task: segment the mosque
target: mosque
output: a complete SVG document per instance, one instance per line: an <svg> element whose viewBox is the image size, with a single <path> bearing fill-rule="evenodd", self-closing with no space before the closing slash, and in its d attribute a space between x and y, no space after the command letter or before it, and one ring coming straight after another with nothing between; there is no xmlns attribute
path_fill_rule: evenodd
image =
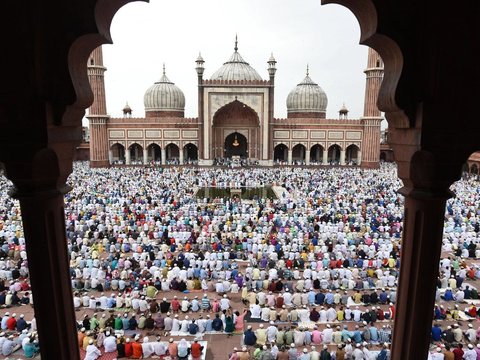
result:
<svg viewBox="0 0 480 360"><path fill-rule="evenodd" d="M194 164L211 166L224 159L244 160L261 166L286 165L357 165L367 168L378 168L380 153L380 124L383 118L376 105L377 96L383 76L383 63L380 57L373 49L369 49L367 62L364 116L359 119L349 119L348 110L344 105L338 112L338 118L326 119L328 101L327 94L309 75L308 67L305 77L292 89L286 100L288 118L284 119L274 117L276 59L272 55L268 60L268 79L264 79L238 52L238 41L235 41L234 52L224 64L208 78L204 78L204 61L200 54L196 61L196 68L198 84L198 118L184 118L185 94L167 76L164 66L163 75L144 94L145 118L134 118L130 107L126 105L121 118L110 117L106 109L103 59L101 46L92 52L88 61L88 73L95 100L89 110L89 157L91 167L105 167L117 164L135 165L146 164Z"/></svg>

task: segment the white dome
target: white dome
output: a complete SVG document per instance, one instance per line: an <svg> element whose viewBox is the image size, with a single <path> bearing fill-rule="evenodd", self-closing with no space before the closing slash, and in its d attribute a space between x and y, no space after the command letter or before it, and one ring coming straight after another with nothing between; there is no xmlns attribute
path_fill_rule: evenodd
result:
<svg viewBox="0 0 480 360"><path fill-rule="evenodd" d="M262 80L261 76L257 72L257 71L248 64L241 56L238 52L237 41L235 44L234 52L228 61L224 63L222 67L215 72L211 77L212 80L245 80L249 81L254 80Z"/></svg>
<svg viewBox="0 0 480 360"><path fill-rule="evenodd" d="M159 81L154 83L146 92L144 96L144 101L145 111L184 111L185 105L185 97L183 92L166 77L165 68L163 69L163 75Z"/></svg>
<svg viewBox="0 0 480 360"><path fill-rule="evenodd" d="M307 75L289 94L286 101L287 109L288 112L326 112L328 101L327 96L323 89L310 78L307 70Z"/></svg>

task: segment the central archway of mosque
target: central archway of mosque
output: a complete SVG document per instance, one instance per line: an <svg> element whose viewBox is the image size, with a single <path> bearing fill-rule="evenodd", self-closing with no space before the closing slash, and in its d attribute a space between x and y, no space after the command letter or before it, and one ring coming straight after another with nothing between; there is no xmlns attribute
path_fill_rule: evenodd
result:
<svg viewBox="0 0 480 360"><path fill-rule="evenodd" d="M260 128L258 115L252 108L237 100L234 101L224 106L217 111L213 117L211 151L215 158L231 158L235 156L245 158L258 159L260 155L260 147L259 143L260 135Z"/></svg>
<svg viewBox="0 0 480 360"><path fill-rule="evenodd" d="M234 157L247 158L248 156L248 145L247 138L243 135L237 132L235 132L225 137L225 143L224 147L225 151L225 157L230 158Z"/></svg>

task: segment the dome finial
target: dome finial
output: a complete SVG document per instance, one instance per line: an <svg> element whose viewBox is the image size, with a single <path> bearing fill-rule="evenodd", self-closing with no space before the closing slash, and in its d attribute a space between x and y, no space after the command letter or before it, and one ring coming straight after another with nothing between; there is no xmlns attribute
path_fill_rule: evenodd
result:
<svg viewBox="0 0 480 360"><path fill-rule="evenodd" d="M165 64L164 62L163 65L163 75L166 75Z"/></svg>
<svg viewBox="0 0 480 360"><path fill-rule="evenodd" d="M307 62L306 75L307 76L309 76L309 65Z"/></svg>
<svg viewBox="0 0 480 360"><path fill-rule="evenodd" d="M236 53L238 50L238 36L236 33L235 40L235 45L234 49Z"/></svg>

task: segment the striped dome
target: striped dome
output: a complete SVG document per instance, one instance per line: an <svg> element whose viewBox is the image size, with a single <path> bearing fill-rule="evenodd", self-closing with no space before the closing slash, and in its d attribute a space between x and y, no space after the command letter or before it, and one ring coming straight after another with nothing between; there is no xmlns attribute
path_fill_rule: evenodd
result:
<svg viewBox="0 0 480 360"><path fill-rule="evenodd" d="M145 111L184 111L185 105L185 97L183 92L172 82L168 79L165 73L165 66L163 70L163 75L159 81L154 83L146 92L144 96L144 101Z"/></svg>
<svg viewBox="0 0 480 360"><path fill-rule="evenodd" d="M288 112L311 112L322 113L326 112L328 101L327 96L323 89L310 78L307 69L307 75L289 94L286 101L287 109Z"/></svg>

